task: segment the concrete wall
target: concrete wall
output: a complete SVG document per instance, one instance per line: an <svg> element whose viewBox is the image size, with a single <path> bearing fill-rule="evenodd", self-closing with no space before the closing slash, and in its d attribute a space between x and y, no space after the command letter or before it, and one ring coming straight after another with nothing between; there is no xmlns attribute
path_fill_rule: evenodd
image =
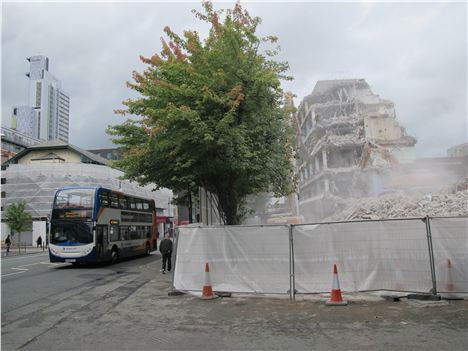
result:
<svg viewBox="0 0 468 351"><path fill-rule="evenodd" d="M41 236L44 243L46 238L46 221L33 221L32 227L32 231L27 231L21 232L21 239L19 239L20 236L18 232L15 232L13 237L9 237L12 239L12 244L17 245L18 241L21 240L22 245L36 245L36 241L39 236ZM7 223L1 223L1 240L4 241L8 235L11 235L11 230Z"/></svg>
<svg viewBox="0 0 468 351"><path fill-rule="evenodd" d="M47 232L46 229L46 221L33 221L32 243L32 245L35 246L38 238L40 235L42 239L42 241L45 245Z"/></svg>
<svg viewBox="0 0 468 351"><path fill-rule="evenodd" d="M379 140L396 140L401 138L402 134L401 129L398 123L395 119L384 116L377 117L365 117L364 121L365 133L366 137L370 139Z"/></svg>
<svg viewBox="0 0 468 351"><path fill-rule="evenodd" d="M11 234L11 232L10 228L6 223L2 222L1 225L1 240L3 241L5 240L7 236Z"/></svg>

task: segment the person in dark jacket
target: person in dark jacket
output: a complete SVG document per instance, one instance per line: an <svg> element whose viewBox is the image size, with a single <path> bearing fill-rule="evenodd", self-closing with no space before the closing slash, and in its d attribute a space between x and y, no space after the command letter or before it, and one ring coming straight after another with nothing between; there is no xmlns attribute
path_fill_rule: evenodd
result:
<svg viewBox="0 0 468 351"><path fill-rule="evenodd" d="M161 271L164 275L166 271L166 263L167 265L167 271L170 272L172 267L171 266L171 259L173 244L172 242L169 238L169 234L166 232L164 236L164 239L160 242L159 247L159 249L162 255L162 269Z"/></svg>
<svg viewBox="0 0 468 351"><path fill-rule="evenodd" d="M8 255L10 250L11 242L10 235L8 235L5 241L6 249L6 255Z"/></svg>
<svg viewBox="0 0 468 351"><path fill-rule="evenodd" d="M42 249L42 239L40 235L37 239L37 245L38 249L40 246Z"/></svg>

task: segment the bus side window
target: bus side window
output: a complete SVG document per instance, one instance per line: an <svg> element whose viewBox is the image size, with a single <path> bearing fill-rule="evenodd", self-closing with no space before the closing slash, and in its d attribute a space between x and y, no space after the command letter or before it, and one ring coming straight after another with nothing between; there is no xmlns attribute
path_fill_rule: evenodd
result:
<svg viewBox="0 0 468 351"><path fill-rule="evenodd" d="M136 226L130 226L129 231L128 240L137 239L137 230Z"/></svg>
<svg viewBox="0 0 468 351"><path fill-rule="evenodd" d="M120 231L121 235L120 239L123 240L128 240L128 226L120 226Z"/></svg>
<svg viewBox="0 0 468 351"><path fill-rule="evenodd" d="M147 226L146 229L146 238L151 238L151 226Z"/></svg>
<svg viewBox="0 0 468 351"><path fill-rule="evenodd" d="M143 206L141 200L137 200L136 203L136 207L138 210L142 210L143 208Z"/></svg>
<svg viewBox="0 0 468 351"><path fill-rule="evenodd" d="M108 207L109 205L108 194L106 193L101 193L99 196L100 202L102 207Z"/></svg>
<svg viewBox="0 0 468 351"><path fill-rule="evenodd" d="M136 209L135 199L131 198L129 200L129 205L130 209Z"/></svg>
<svg viewBox="0 0 468 351"><path fill-rule="evenodd" d="M113 208L119 208L119 204L117 196L118 195L112 194L109 197L110 202L110 206Z"/></svg>
<svg viewBox="0 0 468 351"><path fill-rule="evenodd" d="M115 225L112 225L110 228L110 241L118 241L119 239L119 227Z"/></svg>
<svg viewBox="0 0 468 351"><path fill-rule="evenodd" d="M150 208L149 203L146 201L144 201L143 204L143 210L148 211Z"/></svg>
<svg viewBox="0 0 468 351"><path fill-rule="evenodd" d="M127 199L125 198L119 198L120 208L123 209L127 209Z"/></svg>
<svg viewBox="0 0 468 351"><path fill-rule="evenodd" d="M140 226L139 229L139 238L143 239L146 238L146 227L144 226Z"/></svg>

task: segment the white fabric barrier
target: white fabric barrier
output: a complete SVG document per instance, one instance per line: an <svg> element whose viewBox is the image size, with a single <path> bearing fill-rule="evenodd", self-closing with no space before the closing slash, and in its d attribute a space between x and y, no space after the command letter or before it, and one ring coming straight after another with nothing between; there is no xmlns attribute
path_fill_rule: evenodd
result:
<svg viewBox="0 0 468 351"><path fill-rule="evenodd" d="M431 218L430 222L434 255L434 262L436 277L437 291L446 293L455 292L468 292L468 218L462 217L460 218Z"/></svg>
<svg viewBox="0 0 468 351"><path fill-rule="evenodd" d="M177 252L174 276L174 287L179 290L196 291L202 290L204 279L205 262L209 263L211 283L214 291L269 293L287 293L289 286L289 227L283 226L244 227L240 226L208 227L178 227L179 233L177 239Z"/></svg>
<svg viewBox="0 0 468 351"><path fill-rule="evenodd" d="M293 232L295 287L298 293L312 293L329 292L331 288L333 264L337 264L341 288L343 292L381 290L417 292L430 292L433 286L425 221L418 219L352 222L293 226ZM176 263L174 277L174 287L180 290L201 291L203 286L205 261L209 263L211 280L215 291L270 293L287 293L290 287L289 277L290 271L289 226L251 226L197 227L179 227ZM438 292L468 292L468 218L436 218L430 220L431 227L437 288Z"/></svg>
<svg viewBox="0 0 468 351"><path fill-rule="evenodd" d="M295 287L298 293L329 292L331 288L333 264L337 264L340 283L342 291L390 290L428 292L432 287L429 256L425 225L422 220L401 220L397 221L377 221L336 223L315 225L302 225L294 227L293 234L294 241Z"/></svg>

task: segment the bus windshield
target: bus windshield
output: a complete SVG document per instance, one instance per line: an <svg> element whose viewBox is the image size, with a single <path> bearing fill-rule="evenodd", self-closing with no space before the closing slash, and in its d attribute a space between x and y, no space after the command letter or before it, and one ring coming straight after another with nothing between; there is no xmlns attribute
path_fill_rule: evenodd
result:
<svg viewBox="0 0 468 351"><path fill-rule="evenodd" d="M93 234L91 228L91 223L87 223L75 221L53 221L51 227L50 243L57 245L68 245L72 246L75 245L88 244L93 242Z"/></svg>
<svg viewBox="0 0 468 351"><path fill-rule="evenodd" d="M95 189L65 189L59 191L56 196L54 208L80 208L87 209L93 208Z"/></svg>

